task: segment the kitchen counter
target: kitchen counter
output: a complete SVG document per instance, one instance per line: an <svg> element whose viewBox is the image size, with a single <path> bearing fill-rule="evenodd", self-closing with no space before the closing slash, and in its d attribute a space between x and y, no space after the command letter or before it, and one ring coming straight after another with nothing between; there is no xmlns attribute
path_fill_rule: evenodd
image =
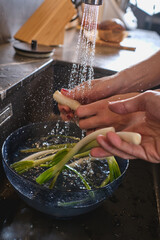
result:
<svg viewBox="0 0 160 240"><path fill-rule="evenodd" d="M8 92L10 93L14 92L20 85L22 87L26 78L33 73L38 71L50 62L53 60L51 59L39 59L29 58L17 55L13 47L13 43L8 43L4 44L1 44L0 47L0 98L0 102L4 100L3 99L7 97Z"/></svg>
<svg viewBox="0 0 160 240"><path fill-rule="evenodd" d="M123 40L122 45L133 47L137 48L136 49L135 51L121 50L115 49L116 48L104 47L97 46L96 45L94 66L99 67L105 69L109 69L115 71L119 71L124 69L145 59L153 54L158 50L160 49L160 36L155 32L137 29L133 31L129 31L128 37ZM72 62L74 58L75 52L75 45L78 41L78 31L74 29L75 30L71 29L71 30L66 31L64 46L61 48L57 48L55 52L54 59L62 60Z"/></svg>
<svg viewBox="0 0 160 240"><path fill-rule="evenodd" d="M72 219L64 220L58 220L37 211L29 207L22 201L4 176L0 175L0 239L5 240L54 240L104 240L108 239L113 240L159 240L159 217L157 209L160 210L159 201L156 202L156 195L159 200L159 166L139 160L130 161L130 166L122 184L111 198L107 200L98 208L92 212ZM78 35L77 29L66 30L64 46L55 48L55 53L52 59L35 59L27 58L16 55L11 43L0 45L0 92L1 96L0 103L1 116L7 105L10 119L14 121L11 125L8 120L4 123L0 123L1 136L1 140L11 132L18 127L31 122L45 120L41 114L45 112L44 116L53 109L49 103L52 101L52 95L53 89L49 87L53 84L53 61L58 61L72 62L75 51L73 46L76 46ZM116 49L96 47L95 60L94 66L98 68L107 69L115 71L119 71L148 57L160 49L160 38L157 33L140 30L137 30L129 33L129 37L125 39L124 44L136 47L136 52ZM59 67L57 73L54 71L57 75L62 74ZM36 102L33 96L37 95ZM38 111L37 115L34 113Z"/></svg>

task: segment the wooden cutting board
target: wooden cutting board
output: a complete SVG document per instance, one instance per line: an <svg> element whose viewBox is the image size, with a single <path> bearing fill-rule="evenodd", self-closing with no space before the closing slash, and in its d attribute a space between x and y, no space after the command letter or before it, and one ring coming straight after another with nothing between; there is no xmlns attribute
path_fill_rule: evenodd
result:
<svg viewBox="0 0 160 240"><path fill-rule="evenodd" d="M123 43L117 43L104 41L100 39L97 39L96 42L96 46L107 47L115 48L124 50L135 51L136 49L136 47L127 46L122 44Z"/></svg>
<svg viewBox="0 0 160 240"><path fill-rule="evenodd" d="M63 44L65 27L66 25L72 18L76 13L76 11L74 6L71 1L72 0L45 0L40 6L26 22L19 30L15 35L14 37L15 39L29 43L33 40L37 40L38 43L44 45L50 46L51 45L56 45Z"/></svg>

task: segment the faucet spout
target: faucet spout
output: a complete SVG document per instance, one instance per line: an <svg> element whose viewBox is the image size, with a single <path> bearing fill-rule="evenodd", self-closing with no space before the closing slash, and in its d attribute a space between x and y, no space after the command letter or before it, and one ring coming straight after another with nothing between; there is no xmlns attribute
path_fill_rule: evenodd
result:
<svg viewBox="0 0 160 240"><path fill-rule="evenodd" d="M83 3L91 5L102 5L103 0L82 0Z"/></svg>

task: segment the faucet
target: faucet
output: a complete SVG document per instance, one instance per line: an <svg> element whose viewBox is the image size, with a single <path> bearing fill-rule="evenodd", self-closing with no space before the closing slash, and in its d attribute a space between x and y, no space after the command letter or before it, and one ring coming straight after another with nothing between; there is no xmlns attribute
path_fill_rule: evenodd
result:
<svg viewBox="0 0 160 240"><path fill-rule="evenodd" d="M102 5L103 0L71 0L73 4L74 4L76 8L80 5L81 5L82 2L86 4L93 5Z"/></svg>
<svg viewBox="0 0 160 240"><path fill-rule="evenodd" d="M102 5L103 0L82 0L83 3L91 5Z"/></svg>

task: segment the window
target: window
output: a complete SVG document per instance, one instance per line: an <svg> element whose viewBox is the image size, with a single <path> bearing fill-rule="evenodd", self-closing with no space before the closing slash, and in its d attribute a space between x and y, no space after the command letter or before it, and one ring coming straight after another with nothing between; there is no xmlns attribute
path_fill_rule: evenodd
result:
<svg viewBox="0 0 160 240"><path fill-rule="evenodd" d="M147 13L147 14L152 15L156 14L160 12L160 0L148 0L150 1L146 0L130 0L130 3L136 6L140 9Z"/></svg>

